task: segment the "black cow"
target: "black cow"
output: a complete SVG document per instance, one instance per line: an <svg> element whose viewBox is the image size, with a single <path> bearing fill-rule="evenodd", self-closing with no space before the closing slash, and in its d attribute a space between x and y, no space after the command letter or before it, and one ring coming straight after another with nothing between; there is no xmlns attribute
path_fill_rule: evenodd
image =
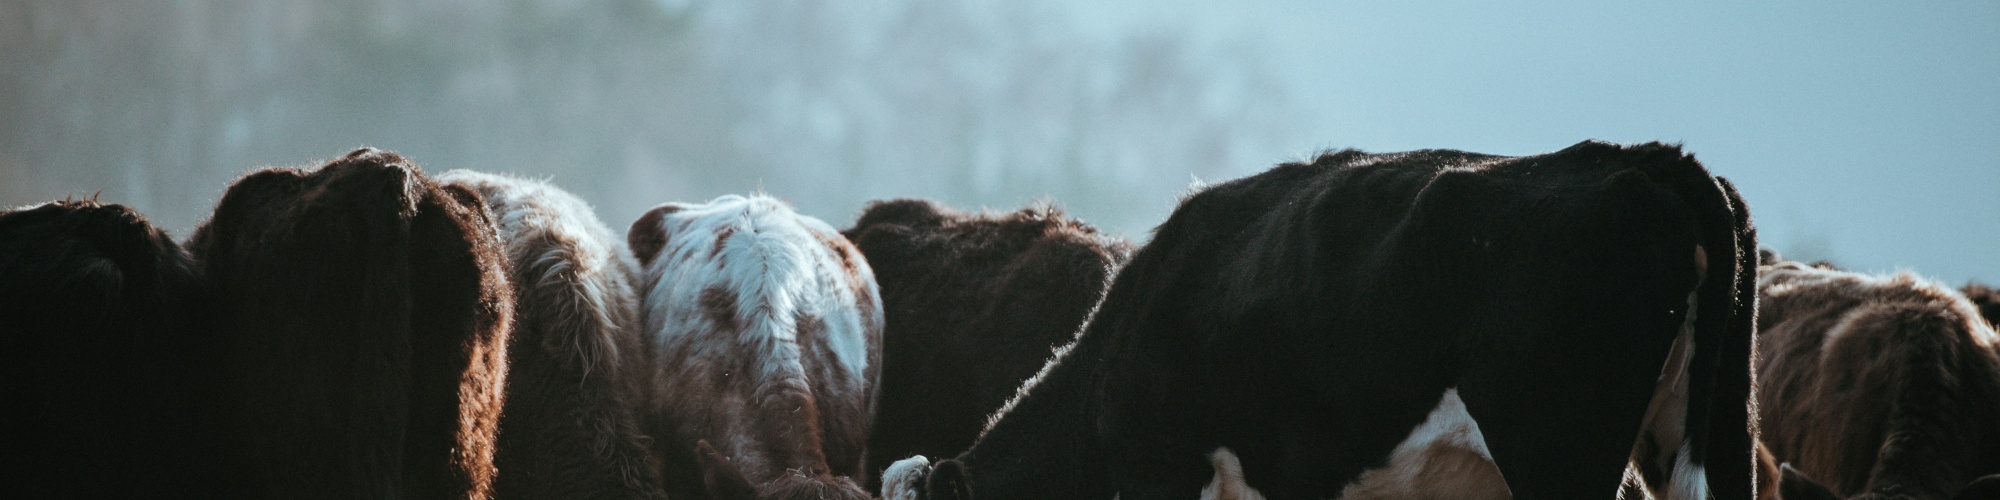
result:
<svg viewBox="0 0 2000 500"><path fill-rule="evenodd" d="M1003 214L960 213L924 200L901 199L871 203L846 235L859 248L875 272L887 318L883 352L882 390L868 447L870 486L878 488L880 472L893 460L914 455L940 456L968 448L993 412L1012 396L1016 387L1042 367L1052 350L1071 341L1101 297L1114 268L1128 257L1131 246L1044 205Z"/></svg>
<svg viewBox="0 0 2000 500"><path fill-rule="evenodd" d="M66 200L0 212L0 344L0 413L6 416L0 446L11 459L0 488L17 497L133 498L227 493L209 460L219 454L214 427L203 425L214 412L220 376L202 356L214 350L206 292L188 255L164 232L131 208L88 200Z"/></svg>
<svg viewBox="0 0 2000 500"><path fill-rule="evenodd" d="M1771 259L1760 270L1759 406L1764 441L1777 461L1789 463L1780 484L1781 494L1791 500L1851 498L1970 499L2000 496L2000 375L2000 338L1966 298L1942 284L1905 273L1881 276L1842 271L1837 268Z"/></svg>
<svg viewBox="0 0 2000 500"><path fill-rule="evenodd" d="M1753 339L1755 241L1746 210L1732 188L1673 145L1586 142L1552 154L1509 158L1440 149L1383 155L1344 150L1219 185L1187 198L1121 272L1083 334L1025 386L970 450L932 465L920 456L896 463L884 476L885 498L1190 498L1226 464L1240 460L1241 479L1273 498L1330 497L1416 439L1449 439L1466 433L1412 433L1458 400L1515 498L1590 498L1615 494L1663 372L1685 371L1686 395L1672 464L1641 463L1647 482L1670 486L1670 497L1748 499L1754 492L1749 356ZM1687 350L1677 368L1666 363L1678 343Z"/></svg>
<svg viewBox="0 0 2000 500"><path fill-rule="evenodd" d="M493 485L496 498L664 498L658 474L630 407L642 358L635 264L622 239L598 220L587 203L549 183L457 169L438 176L439 181L479 193L494 216L505 249L516 299L516 321L508 351L506 401L500 424L495 462L500 472Z"/></svg>
<svg viewBox="0 0 2000 500"><path fill-rule="evenodd" d="M236 179L188 244L217 295L231 396L232 470L245 481L249 496L300 498L488 498L492 490L494 440L503 397L505 350L512 319L512 293L505 276L505 259L490 216L478 196L464 188L438 185L413 164L392 153L362 148L313 170L274 167Z"/></svg>

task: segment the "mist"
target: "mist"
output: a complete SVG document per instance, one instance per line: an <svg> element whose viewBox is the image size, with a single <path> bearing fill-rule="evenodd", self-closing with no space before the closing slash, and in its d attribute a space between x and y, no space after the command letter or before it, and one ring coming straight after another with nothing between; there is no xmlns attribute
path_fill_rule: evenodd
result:
<svg viewBox="0 0 2000 500"><path fill-rule="evenodd" d="M94 1L0 1L0 205L15 206L76 195L131 205L182 237L203 220L230 180L256 167L310 164L364 145L400 152L434 173L462 167L548 179L590 201L609 224L621 227L654 204L763 190L839 227L849 225L868 200L920 196L966 209L1001 209L1045 200L1116 234L1142 241L1193 184L1246 175L1332 147L1384 151L1441 147L1515 156L1557 150L1584 139L1678 142L1744 189L1768 244L1790 254L1870 270L1910 269L1948 281L2000 281L1999 163L1990 154L2000 143L2000 8L1991 3L1848 3L1623 5L1563 1L1524 8L1465 2L1369 3L1256 0L1236 3L874 0L610 1L569 0L282 2L232 0Z"/></svg>

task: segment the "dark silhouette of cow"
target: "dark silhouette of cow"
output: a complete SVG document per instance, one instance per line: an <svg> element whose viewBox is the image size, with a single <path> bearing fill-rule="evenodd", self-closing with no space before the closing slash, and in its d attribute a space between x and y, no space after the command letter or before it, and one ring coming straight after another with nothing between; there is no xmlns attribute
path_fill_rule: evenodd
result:
<svg viewBox="0 0 2000 500"><path fill-rule="evenodd" d="M1367 471L1422 465L1397 450L1424 450L1422 440L1465 440L1497 465L1513 498L1598 498L1615 494L1640 436L1680 435L1664 445L1669 464L1650 454L1638 468L1643 481L1668 498L1746 499L1755 492L1749 358L1753 341L1755 238L1744 205L1731 187L1673 145L1584 143L1545 156L1503 157L1439 150L1386 154L1340 151L1208 188L1187 198L1120 272L1088 326L1011 400L969 451L933 464L921 456L897 462L883 476L885 498L1189 498L1201 493L1297 498L1336 496ZM1680 373L1686 393L1677 412L1648 411L1665 373ZM1435 420L1480 432L1413 433ZM1217 475L1239 477L1248 490L1211 483ZM1679 415L1661 426L1644 421L1648 415Z"/></svg>
<svg viewBox="0 0 2000 500"><path fill-rule="evenodd" d="M762 195L746 198L731 195L698 205L670 203L651 209L630 227L627 241L642 264L644 339L649 365L640 415L663 466L663 481L671 498L858 499L870 497L852 478L860 477L879 375L883 318L878 289L867 263L845 238L821 221L797 214L782 202Z"/></svg>
<svg viewBox="0 0 2000 500"><path fill-rule="evenodd" d="M508 350L506 401L497 437L495 496L501 498L664 498L656 470L629 404L635 397L632 372L641 362L635 264L623 241L596 218L588 204L548 183L455 169L437 176L438 181L478 193L493 215L510 267L509 277L515 293L515 325Z"/></svg>
<svg viewBox="0 0 2000 500"><path fill-rule="evenodd" d="M2000 498L2000 396L2000 338L1961 293L1911 274L1871 275L1774 259L1761 268L1759 402L1764 442L1776 460L1787 464L1779 489L1786 499L1881 498L1940 499Z"/></svg>
<svg viewBox="0 0 2000 500"><path fill-rule="evenodd" d="M504 391L505 350L513 313L502 248L482 200L464 188L438 185L412 163L392 153L362 148L315 169L277 168L253 172L235 181L188 244L217 296L233 405L229 410L234 463L229 468L246 482L247 496L299 498L488 498L492 492L494 440Z"/></svg>
<svg viewBox="0 0 2000 500"><path fill-rule="evenodd" d="M10 458L0 489L23 498L149 498L212 495L230 492L211 459L219 455L217 428L204 424L214 417L221 377L209 361L214 350L206 292L188 255L164 232L131 208L90 200L59 201L0 212L0 344L0 413L6 416L0 446Z"/></svg>
<svg viewBox="0 0 2000 500"><path fill-rule="evenodd" d="M1960 290L1965 296L1975 304L1983 317L1989 324L2000 325L2000 289L1996 289L1986 285L1977 283L1969 283Z"/></svg>
<svg viewBox="0 0 2000 500"><path fill-rule="evenodd" d="M924 200L900 199L870 203L853 228L843 231L868 260L881 290L887 330L884 335L881 397L869 443L869 474L878 489L880 472L893 460L914 455L941 456L969 448L990 415L1014 394L1014 389L1040 369L1054 349L1071 341L1100 298L1116 266L1129 256L1131 246L1044 205L1007 213L960 213Z"/></svg>

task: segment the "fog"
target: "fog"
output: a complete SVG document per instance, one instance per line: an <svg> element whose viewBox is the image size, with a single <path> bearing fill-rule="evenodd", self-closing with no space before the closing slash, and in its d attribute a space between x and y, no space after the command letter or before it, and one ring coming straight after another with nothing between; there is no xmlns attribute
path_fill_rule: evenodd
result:
<svg viewBox="0 0 2000 500"><path fill-rule="evenodd" d="M926 196L958 207L1006 209L1045 199L1117 234L1143 240L1191 183L1239 177L1331 147L1378 151L1449 148L1510 155L1552 151L1585 139L1681 142L1716 172L1740 182L1769 244L1789 253L1869 270L1911 269L1949 281L2000 281L2000 164L1991 153L2000 143L2000 6L1992 3L1544 4L1530 8L1469 2L1374 3L1255 0L1228 3L1028 0L464 1L0 0L0 204L12 206L77 195L135 206L183 237L203 219L230 179L263 165L305 165L364 145L399 151L432 171L466 168L543 177L590 200L607 223L622 227L650 205L760 190L791 201L807 213L845 227L871 199Z"/></svg>

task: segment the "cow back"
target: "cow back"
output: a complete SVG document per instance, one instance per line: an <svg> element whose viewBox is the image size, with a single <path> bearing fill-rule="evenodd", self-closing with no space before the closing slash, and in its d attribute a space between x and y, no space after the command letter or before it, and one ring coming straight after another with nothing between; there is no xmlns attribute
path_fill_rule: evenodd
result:
<svg viewBox="0 0 2000 500"><path fill-rule="evenodd" d="M516 299L516 320L508 351L508 382L495 459L500 475L495 479L494 496L502 498L662 498L657 474L630 409L631 372L640 361L638 306L633 260L626 248L581 199L543 182L455 169L437 177L440 181L478 193L491 211L504 246Z"/></svg>
<svg viewBox="0 0 2000 500"><path fill-rule="evenodd" d="M1062 345L1070 342L1098 301L1116 266L1128 256L1131 245L1107 236L1051 207L1039 206L1002 214L961 213L919 199L871 202L854 227L844 232L866 257L880 286L887 322L883 351L882 398L869 442L870 478L879 488L879 474L891 461L912 455L949 456L970 447L991 414Z"/></svg>
<svg viewBox="0 0 2000 500"><path fill-rule="evenodd" d="M5 425L2 447L19 460L5 474L4 490L28 497L152 497L229 493L210 458L217 456L215 427L209 425L219 379L211 368L213 339L209 331L206 292L189 257L171 238L131 208L89 200L66 200L0 212L0 333Z"/></svg>
<svg viewBox="0 0 2000 500"><path fill-rule="evenodd" d="M1759 396L1764 440L1776 458L1842 497L1869 493L1945 499L1979 476L2000 472L2000 435L1991 424L2000 420L2000 358L1996 358L1996 335L1970 302L1948 287L1908 274L1876 276L1790 262L1777 262L1763 267Z"/></svg>
<svg viewBox="0 0 2000 500"><path fill-rule="evenodd" d="M363 148L315 169L266 169L236 180L189 244L216 288L223 318L221 329L228 343L239 467L259 497L485 498L490 495L493 447L505 376L504 353L513 310L499 243L483 203L467 190L438 186L411 163L391 153Z"/></svg>

